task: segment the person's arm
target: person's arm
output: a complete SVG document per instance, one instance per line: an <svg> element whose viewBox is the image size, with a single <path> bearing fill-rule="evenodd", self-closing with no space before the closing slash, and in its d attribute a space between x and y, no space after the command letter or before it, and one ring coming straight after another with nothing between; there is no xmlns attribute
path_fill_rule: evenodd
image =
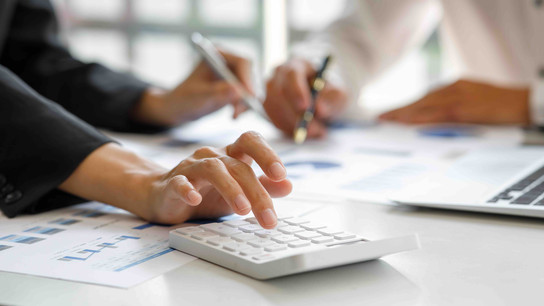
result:
<svg viewBox="0 0 544 306"><path fill-rule="evenodd" d="M271 118L278 127L287 133L291 133L297 119L310 102L308 81L315 73L312 63L318 63L328 53L332 54L333 64L329 71L336 76L331 82L329 89L325 88L317 102L316 119L310 128L310 137L322 135L325 130L324 121L340 117L355 118L361 113L356 104L362 87L394 64L402 55L423 43L435 27L440 17L440 7L436 1L428 0L416 0L402 1L388 0L382 1L361 0L349 2L343 17L333 23L322 32L314 34L306 41L294 46L293 59L282 65L277 69L268 84L265 106Z"/></svg>
<svg viewBox="0 0 544 306"><path fill-rule="evenodd" d="M180 223L195 217L218 217L232 213L245 214L253 211L260 224L266 228L272 228L278 223L271 196L284 196L290 192L291 184L286 178L285 168L276 154L257 133L247 132L234 143L223 149L219 149L207 147L196 150L194 154L182 161L174 169L168 170L125 150L116 144L107 144L90 154L59 188L63 190L81 197L106 203L122 208L150 221L169 224ZM258 179L249 165L254 159L266 174Z"/></svg>
<svg viewBox="0 0 544 306"><path fill-rule="evenodd" d="M131 110L141 97L149 85L128 75L115 72L101 65L94 63L84 63L73 58L60 41L58 33L58 26L52 5L49 1L19 0L16 4L0 59L0 63L9 69L44 97L59 104L76 116L95 126L110 128L120 130L128 130L139 127L130 117Z"/></svg>
<svg viewBox="0 0 544 306"><path fill-rule="evenodd" d="M6 216L11 217L24 212L35 212L83 201L59 191L55 188L64 181L88 155L99 147L111 141L92 127L71 114L58 105L41 96L5 67L0 66L0 176L4 179L0 179L0 208Z"/></svg>
<svg viewBox="0 0 544 306"><path fill-rule="evenodd" d="M252 209L262 226L270 228L276 225L276 217L270 196L282 196L290 193L291 187L280 159L258 134L249 132L244 134L233 144L223 149L201 148L173 169L165 169L122 148L90 126L54 103L41 96L6 68L0 67L0 208L6 216L13 217L22 213L42 211L88 200L98 200L128 210L147 220L163 223L180 223L192 217L215 217L233 212L246 215ZM266 175L258 179L249 165L255 159Z"/></svg>
<svg viewBox="0 0 544 306"><path fill-rule="evenodd" d="M240 96L236 88L223 81L217 79L209 67L201 63L185 81L172 90L158 89L129 75L113 71L97 63L85 63L73 58L59 40L58 25L51 2L44 0L19 0L16 5L4 47L0 59L0 63L12 71L43 96L59 104L75 115L94 126L123 131L156 131L201 117L230 103L240 112ZM222 52L229 66L246 87L251 91L250 72L250 61L226 52Z"/></svg>

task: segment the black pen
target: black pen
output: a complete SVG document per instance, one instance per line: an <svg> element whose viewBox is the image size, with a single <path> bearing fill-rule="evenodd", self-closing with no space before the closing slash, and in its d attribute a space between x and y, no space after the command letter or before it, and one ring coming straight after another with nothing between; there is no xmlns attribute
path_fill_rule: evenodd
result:
<svg viewBox="0 0 544 306"><path fill-rule="evenodd" d="M298 144L302 144L305 140L307 136L307 130L310 123L314 116L316 105L316 100L319 93L325 86L325 81L323 77L325 71L330 61L331 57L329 54L324 60L321 67L317 72L315 77L311 85L311 99L310 106L306 109L304 113L300 119L294 132L294 141Z"/></svg>

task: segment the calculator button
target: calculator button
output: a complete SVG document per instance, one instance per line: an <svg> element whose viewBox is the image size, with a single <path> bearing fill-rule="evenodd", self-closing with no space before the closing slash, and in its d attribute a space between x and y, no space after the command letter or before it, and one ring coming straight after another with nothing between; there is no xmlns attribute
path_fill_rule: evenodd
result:
<svg viewBox="0 0 544 306"><path fill-rule="evenodd" d="M319 233L323 235L331 236L343 233L343 231L335 229L327 228L322 229L318 230L318 234Z"/></svg>
<svg viewBox="0 0 544 306"><path fill-rule="evenodd" d="M176 233L177 232L184 235L190 235L193 233L197 232L201 232L204 230L200 228L195 226L191 226L193 227L184 227L176 229Z"/></svg>
<svg viewBox="0 0 544 306"><path fill-rule="evenodd" d="M305 223L309 223L310 221L305 219L297 218L289 218L291 219L286 219L285 222L292 225L300 225Z"/></svg>
<svg viewBox="0 0 544 306"><path fill-rule="evenodd" d="M263 238L267 238L275 236L282 235L282 233L276 230L259 230L254 233L255 235L260 237Z"/></svg>
<svg viewBox="0 0 544 306"><path fill-rule="evenodd" d="M288 243L290 244L287 245L292 248L298 248L308 246L311 244L309 241L303 240L299 240Z"/></svg>
<svg viewBox="0 0 544 306"><path fill-rule="evenodd" d="M200 226L205 229L216 233L223 236L231 236L235 234L241 233L241 231L232 227L216 223L212 223L208 224L202 225Z"/></svg>
<svg viewBox="0 0 544 306"><path fill-rule="evenodd" d="M317 230L321 229L326 228L326 225L319 223L315 223L311 222L311 223L302 224L301 227L307 230Z"/></svg>
<svg viewBox="0 0 544 306"><path fill-rule="evenodd" d="M274 242L268 239L264 239L260 238L262 239L257 239L249 241L248 244L252 246L260 248L261 247L265 247L270 245L275 244Z"/></svg>
<svg viewBox="0 0 544 306"><path fill-rule="evenodd" d="M278 220L285 221L283 220L289 219L295 217L293 216L282 216L278 217Z"/></svg>
<svg viewBox="0 0 544 306"><path fill-rule="evenodd" d="M239 252L249 248L251 248L251 247L244 243L234 242L230 242L232 243L227 243L223 245L223 249L233 252Z"/></svg>
<svg viewBox="0 0 544 306"><path fill-rule="evenodd" d="M224 224L233 227L237 228L237 227L250 224L249 222L242 220L229 220L231 221L226 221L222 223Z"/></svg>
<svg viewBox="0 0 544 306"><path fill-rule="evenodd" d="M303 231L305 230L297 226L294 226L290 225L292 226L287 226L279 228L278 227L278 231L279 231L286 234L292 234Z"/></svg>
<svg viewBox="0 0 544 306"><path fill-rule="evenodd" d="M207 231L202 231L204 232L197 232L192 234L191 237L196 239L199 240L206 240L210 238L217 237L219 236L215 233Z"/></svg>
<svg viewBox="0 0 544 306"><path fill-rule="evenodd" d="M284 244L287 243L298 240L299 239L291 235L279 235L281 236L276 236L271 238L273 241Z"/></svg>
<svg viewBox="0 0 544 306"><path fill-rule="evenodd" d="M277 228L288 226L289 226L289 224L283 221L278 221L276 227Z"/></svg>
<svg viewBox="0 0 544 306"><path fill-rule="evenodd" d="M241 233L239 234L238 234L231 236L231 238L237 241L242 242L246 242L250 240L257 239L259 238L253 234L249 233Z"/></svg>
<svg viewBox="0 0 544 306"><path fill-rule="evenodd" d="M305 232L300 232L295 234L295 236L301 239L308 240L322 236L321 234L311 231L303 231Z"/></svg>
<svg viewBox="0 0 544 306"><path fill-rule="evenodd" d="M253 224L258 224L258 220L254 217L249 217L251 218L246 218L245 221L246 221Z"/></svg>
<svg viewBox="0 0 544 306"><path fill-rule="evenodd" d="M285 250L287 249L287 246L286 246L282 244L275 244L268 246L263 249L268 252L273 252Z"/></svg>
<svg viewBox="0 0 544 306"><path fill-rule="evenodd" d="M356 236L355 234L347 233L342 233L340 234L334 235L334 238L338 240L345 240L355 238Z"/></svg>
<svg viewBox="0 0 544 306"><path fill-rule="evenodd" d="M240 252L241 255L246 256L259 254L263 252L262 249L258 248L251 247L246 249L245 249L241 251Z"/></svg>
<svg viewBox="0 0 544 306"><path fill-rule="evenodd" d="M264 254L253 256L252 258L256 260L262 261L266 260L270 260L275 258L276 257L271 254L270 254L266 253L268 254Z"/></svg>
<svg viewBox="0 0 544 306"><path fill-rule="evenodd" d="M232 242L236 242L235 241L228 237L215 237L217 238L212 238L207 240L207 244L208 243L215 246L220 246L220 245Z"/></svg>
<svg viewBox="0 0 544 306"><path fill-rule="evenodd" d="M258 225L254 224L247 224L249 225L240 226L239 229L244 232L249 233L251 233L262 230L264 229Z"/></svg>
<svg viewBox="0 0 544 306"><path fill-rule="evenodd" d="M321 236L316 238L315 238L310 241L313 243L319 244L328 243L334 241L334 238L330 236Z"/></svg>

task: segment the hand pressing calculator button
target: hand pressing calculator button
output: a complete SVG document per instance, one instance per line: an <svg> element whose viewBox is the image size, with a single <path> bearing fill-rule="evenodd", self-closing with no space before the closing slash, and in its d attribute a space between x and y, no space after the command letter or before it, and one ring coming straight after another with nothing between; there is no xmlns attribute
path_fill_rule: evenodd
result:
<svg viewBox="0 0 544 306"><path fill-rule="evenodd" d="M314 222L306 218L302 219L294 217L278 218L286 222L275 229L269 230L261 228L254 217L243 220L232 220L221 223L211 223L198 226L192 226L179 228L170 232L170 247L257 279L266 279L309 271L376 259L386 255L419 248L418 236L414 235L378 240L368 240L358 235L333 227L329 228L326 224Z"/></svg>

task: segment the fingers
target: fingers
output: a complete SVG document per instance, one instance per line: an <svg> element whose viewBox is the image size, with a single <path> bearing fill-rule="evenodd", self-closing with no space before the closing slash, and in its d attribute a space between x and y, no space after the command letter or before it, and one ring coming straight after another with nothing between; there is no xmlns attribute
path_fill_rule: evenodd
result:
<svg viewBox="0 0 544 306"><path fill-rule="evenodd" d="M202 197L198 191L194 187L185 176L181 175L175 175L169 182L174 185L175 195L179 197L179 199L191 206L196 206L201 203Z"/></svg>
<svg viewBox="0 0 544 306"><path fill-rule="evenodd" d="M239 137L236 142L226 147L225 150L228 156L240 159L247 155L257 162L257 163L268 177L273 180L278 181L285 179L287 174L284 166L279 157L270 146L266 143L261 135L255 132L246 132Z"/></svg>
<svg viewBox="0 0 544 306"><path fill-rule="evenodd" d="M289 180L275 181L272 180L266 176L260 176L259 179L260 182L270 195L270 196L275 197L283 197L289 194L292 190L292 184Z"/></svg>
<svg viewBox="0 0 544 306"><path fill-rule="evenodd" d="M455 115L453 111L453 108L458 100L458 90L457 92L458 83L453 84L429 93L419 100L407 106L396 109L385 113L379 116L379 120L392 121L409 124L422 123L447 122L455 121Z"/></svg>
<svg viewBox="0 0 544 306"><path fill-rule="evenodd" d="M272 79L267 82L267 94L263 106L274 125L288 136L292 136L296 123L301 113L298 110L295 104L284 97L283 93L282 86L277 79Z"/></svg>
<svg viewBox="0 0 544 306"><path fill-rule="evenodd" d="M231 103L240 99L242 97L237 89L231 84L225 81L218 81L207 86L208 90L209 99L220 103L224 105Z"/></svg>
<svg viewBox="0 0 544 306"><path fill-rule="evenodd" d="M227 65L239 80L246 90L253 94L254 94L252 80L251 75L252 77L251 71L252 63L247 59L224 51L220 51L227 63Z"/></svg>
<svg viewBox="0 0 544 306"><path fill-rule="evenodd" d="M292 136L293 131L297 122L304 111L310 104L310 90L308 80L308 76L313 75L315 72L312 66L308 62L300 60L293 60L276 68L273 76L267 83L267 95L263 105L273 123L287 135Z"/></svg>
<svg viewBox="0 0 544 306"><path fill-rule="evenodd" d="M199 160L190 168L186 170L187 175L197 188L202 188L209 185L213 186L227 203L236 213L244 215L251 211L251 203L246 196L241 184L248 184L253 188L257 188L260 186L255 186L255 183L250 183L247 178L241 182L240 182L231 175L225 164L221 159L212 157Z"/></svg>
<svg viewBox="0 0 544 306"><path fill-rule="evenodd" d="M316 100L316 110L315 117L322 120L327 121L332 119L336 117L346 108L347 102L347 93L343 90L328 82L325 87L319 94Z"/></svg>
<svg viewBox="0 0 544 306"><path fill-rule="evenodd" d="M224 155L222 151L211 147L202 147L195 152L192 159L187 159L179 165L180 169L193 184L196 189L200 190L209 186L213 187L225 202L238 214L245 215L252 210L262 226L266 228L272 228L276 226L277 220L270 194L257 177L250 166L244 162L231 156ZM291 189L290 182L283 180L274 183L269 177L265 182L274 195L281 196L288 194ZM234 149L234 156L241 155L248 156L254 153L248 153L244 145ZM255 144L255 135L251 136L250 132L247 138L242 138L241 144ZM257 146L262 150L264 146ZM256 158L260 160L261 156Z"/></svg>
<svg viewBox="0 0 544 306"><path fill-rule="evenodd" d="M233 119L237 119L239 115L246 111L248 108L240 101L239 101L234 104L234 106Z"/></svg>
<svg viewBox="0 0 544 306"><path fill-rule="evenodd" d="M310 87L307 81L306 76L306 70L300 65L288 66L280 70L280 83L282 87L283 93L284 98L291 103L293 103L298 111L298 112L302 112L309 107L311 102Z"/></svg>
<svg viewBox="0 0 544 306"><path fill-rule="evenodd" d="M270 195L260 181L256 176L250 166L233 158L227 157L220 158L227 167L229 172L232 176L240 185L244 193L251 204L251 209L261 225L266 228L272 228L276 226L277 222L277 218ZM281 194L285 191L286 188L285 183L278 183L277 186L273 186L274 192Z"/></svg>

